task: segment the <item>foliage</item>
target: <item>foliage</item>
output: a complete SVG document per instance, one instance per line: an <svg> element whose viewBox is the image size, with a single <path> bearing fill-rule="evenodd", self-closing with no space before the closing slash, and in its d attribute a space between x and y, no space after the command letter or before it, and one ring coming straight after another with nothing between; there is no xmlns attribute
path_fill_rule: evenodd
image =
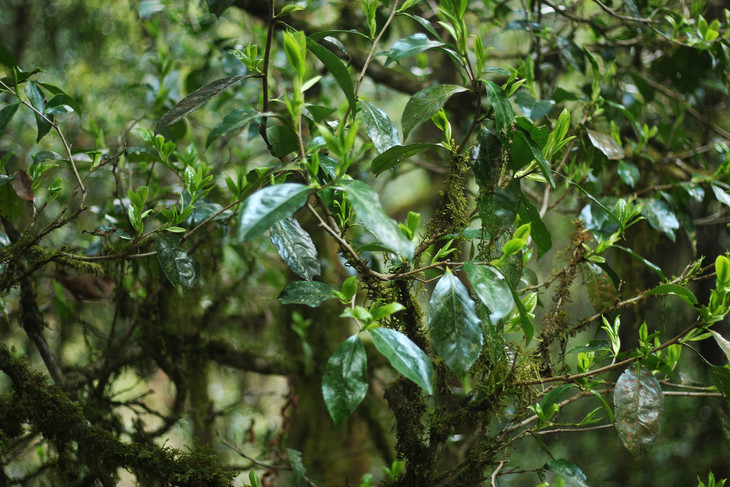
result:
<svg viewBox="0 0 730 487"><path fill-rule="evenodd" d="M713 413L702 428L717 431L706 451L730 440L730 345L722 328L730 309L730 259L726 256L730 169L727 99L730 70L730 12L718 2L571 3L366 0L361 2L210 0L205 4L141 1L134 18L116 17L106 27L81 24L67 33L68 65L49 65L43 33L76 24L65 10L60 25L40 23L29 34L21 27L29 9L45 8L40 1L15 4L0 19L13 26L14 43L0 45L0 117L0 275L2 406L0 416L0 484L44 485L51 478L71 484L206 485L340 485L359 480L363 486L518 485L607 485L612 475L585 452L620 441L634 456L670 465L668 444L693 441L687 409L699 404ZM723 486L727 462L705 458L683 464L685 480ZM104 67L114 65L113 82L82 63L84 48ZM548 439L580 434L589 447L573 449ZM95 1L78 1L82 11L103 11ZM626 472L613 472L613 483L631 484ZM100 28L112 29L111 41L98 36ZM137 33L122 43L124 28Z"/></svg>

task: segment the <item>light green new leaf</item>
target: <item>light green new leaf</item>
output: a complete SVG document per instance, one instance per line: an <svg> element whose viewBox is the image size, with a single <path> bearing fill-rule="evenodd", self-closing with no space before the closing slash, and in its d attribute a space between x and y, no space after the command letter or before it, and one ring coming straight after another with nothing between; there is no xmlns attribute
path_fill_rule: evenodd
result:
<svg viewBox="0 0 730 487"><path fill-rule="evenodd" d="M465 286L448 269L438 282L429 301L428 312L428 324L432 342L435 350L444 360L446 364L459 378L463 378L465 374L476 361L480 355L484 337L481 322L476 311L476 307ZM504 306L500 304L499 309L491 312L497 317L502 311ZM494 305L490 297L487 298Z"/></svg>
<svg viewBox="0 0 730 487"><path fill-rule="evenodd" d="M511 311L514 303L512 294L510 288L501 272L493 267L485 265L477 265L471 261L464 264L464 269L479 299L489 310L489 319L492 324L496 324L501 319L508 315Z"/></svg>
<svg viewBox="0 0 730 487"><path fill-rule="evenodd" d="M688 304L693 307L697 305L698 301L694 294L689 290L677 284L665 284L663 285L659 285L648 292L649 295L657 295L666 294L675 296L686 302Z"/></svg>
<svg viewBox="0 0 730 487"><path fill-rule="evenodd" d="M555 459L547 462L544 468L555 473L565 480L570 487L588 487L587 478L580 468L568 460L564 459Z"/></svg>
<svg viewBox="0 0 730 487"><path fill-rule="evenodd" d="M165 275L173 285L180 285L186 290L192 289L198 279L200 268L199 263L186 254L187 253L179 247L179 237L165 234L159 234L156 248L158 261Z"/></svg>
<svg viewBox="0 0 730 487"><path fill-rule="evenodd" d="M425 33L417 33L408 37L408 38L396 40L388 52L388 56L384 64L387 67L392 63L406 57L414 55L427 50L445 45L443 42L429 40Z"/></svg>
<svg viewBox="0 0 730 487"><path fill-rule="evenodd" d="M238 236L238 242L248 241L262 234L276 222L291 215L306 203L310 188L305 185L294 183L285 183L266 187L255 192L243 203L239 213Z"/></svg>
<svg viewBox="0 0 730 487"><path fill-rule="evenodd" d="M373 159L371 169L376 175L399 164L405 160L427 148L436 147L441 147L440 145L431 143L418 143L404 146L400 145L396 145L389 148Z"/></svg>
<svg viewBox="0 0 730 487"><path fill-rule="evenodd" d="M648 369L635 365L626 369L619 378L614 389L615 423L620 439L624 445L635 457L640 458L646 454L654 442L658 434L664 407L664 396L660 385Z"/></svg>
<svg viewBox="0 0 730 487"><path fill-rule="evenodd" d="M503 129L511 123L515 121L515 115L511 105L504 92L500 86L491 81L486 81L485 85L487 97L493 108L497 124L499 128Z"/></svg>
<svg viewBox="0 0 730 487"><path fill-rule="evenodd" d="M433 367L429 357L404 334L392 329L382 327L370 330L376 349L389 360L391 366L405 377L418 385L429 395L433 395Z"/></svg>
<svg viewBox="0 0 730 487"><path fill-rule="evenodd" d="M385 214L377 194L371 187L361 181L350 180L341 182L338 189L345 191L358 217L363 223L366 229L373 233L379 240L383 244L399 255L412 259L414 254L414 245L400 230L396 222Z"/></svg>
<svg viewBox="0 0 730 487"><path fill-rule="evenodd" d="M310 37L307 40L307 47L327 68L333 76L345 95L349 103L351 111L354 117L356 110L356 102L353 81L346 67L337 56Z"/></svg>
<svg viewBox="0 0 730 487"><path fill-rule="evenodd" d="M453 94L466 91L465 87L447 84L443 84L426 88L413 95L407 103L402 115L401 123L402 123L404 140L407 139L409 133L415 128L424 122L428 120L441 109Z"/></svg>
<svg viewBox="0 0 730 487"><path fill-rule="evenodd" d="M352 413L365 397L368 389L367 374L367 362L365 350L358 335L353 335L338 346L328 361L323 378L322 385L324 400L330 415L337 426Z"/></svg>
<svg viewBox="0 0 730 487"><path fill-rule="evenodd" d="M310 236L301 226L295 218L287 217L275 223L270 229L270 237L273 244L284 261L291 270L301 277L307 280L311 280L321 273L321 269L316 248Z"/></svg>
<svg viewBox="0 0 730 487"><path fill-rule="evenodd" d="M332 287L324 283L316 281L296 281L287 285L278 296L278 300L283 304L299 304L308 306L314 308L318 307L327 300L335 298Z"/></svg>
<svg viewBox="0 0 730 487"><path fill-rule="evenodd" d="M385 112L377 108L369 102L362 100L360 102L362 115L366 123L368 135L372 141L377 151L381 154L395 146L400 146L401 142L396 126L389 118Z"/></svg>

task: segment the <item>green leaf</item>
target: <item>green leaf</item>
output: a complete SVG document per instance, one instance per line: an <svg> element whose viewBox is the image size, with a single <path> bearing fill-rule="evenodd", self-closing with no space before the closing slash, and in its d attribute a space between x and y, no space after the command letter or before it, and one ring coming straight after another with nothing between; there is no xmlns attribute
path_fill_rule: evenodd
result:
<svg viewBox="0 0 730 487"><path fill-rule="evenodd" d="M40 90L33 81L28 80L25 88L25 92L32 106L41 114L45 112L45 104L43 96ZM35 114L37 129L37 138L36 142L38 142L51 130L52 126L46 119L36 113Z"/></svg>
<svg viewBox="0 0 730 487"><path fill-rule="evenodd" d="M555 104L555 102L551 100L543 100L545 101L538 100L523 91L521 91L516 94L515 100L526 118L527 116L530 120L535 121L548 114Z"/></svg>
<svg viewBox="0 0 730 487"><path fill-rule="evenodd" d="M345 95L349 103L351 113L354 116L356 112L356 102L354 88L352 79L346 67L338 57L330 51L322 46L310 37L307 40L307 47L325 66L333 76Z"/></svg>
<svg viewBox="0 0 730 487"><path fill-rule="evenodd" d="M251 122L265 115L274 115L271 113L263 114L263 113L248 109L246 110L234 110L224 117L223 121L216 126L209 134L206 140L206 149L216 140L220 137L224 137L247 126Z"/></svg>
<svg viewBox="0 0 730 487"><path fill-rule="evenodd" d="M212 13L218 18L220 18L224 11L234 3L234 0L207 0L208 9Z"/></svg>
<svg viewBox="0 0 730 487"><path fill-rule="evenodd" d="M324 283L316 281L294 281L286 286L278 296L278 300L283 304L299 304L308 306L314 308L318 307L327 300L335 298L332 287Z"/></svg>
<svg viewBox="0 0 730 487"><path fill-rule="evenodd" d="M338 346L328 361L325 370L322 382L322 391L328 411L336 426L350 415L366 396L368 387L367 376L367 362L365 350L358 335L353 335Z"/></svg>
<svg viewBox="0 0 730 487"><path fill-rule="evenodd" d="M417 33L408 37L408 38L396 40L388 52L388 56L384 64L386 68L392 63L406 57L414 55L427 50L445 45L444 43L431 40L423 33Z"/></svg>
<svg viewBox="0 0 730 487"><path fill-rule="evenodd" d="M640 173L637 167L633 163L621 160L618 165L618 174L624 183L633 188L639 182Z"/></svg>
<svg viewBox="0 0 730 487"><path fill-rule="evenodd" d="M400 145L396 145L389 148L377 156L373 159L371 169L376 175L399 164L405 160L427 148L436 147L441 147L440 145L431 143L419 143L404 146Z"/></svg>
<svg viewBox="0 0 730 487"><path fill-rule="evenodd" d="M274 157L281 158L289 154L298 150L299 146L299 142L296 133L288 127L283 125L272 125L267 128L267 137L272 147L271 149L271 153Z"/></svg>
<svg viewBox="0 0 730 487"><path fill-rule="evenodd" d="M404 334L392 329L382 327L370 330L376 349L389 360L391 366L405 377L418 385L429 395L433 395L433 367L429 357Z"/></svg>
<svg viewBox="0 0 730 487"><path fill-rule="evenodd" d="M60 114L75 112L79 113L77 106L74 100L68 95L64 93L57 93L47 103L45 114L49 115Z"/></svg>
<svg viewBox="0 0 730 487"><path fill-rule="evenodd" d="M298 275L306 280L310 280L321 273L321 269L316 248L310 236L301 226L295 218L287 217L276 222L270 229L270 238L277 251L289 268Z"/></svg>
<svg viewBox="0 0 730 487"><path fill-rule="evenodd" d="M372 141L377 151L381 154L393 147L401 145L400 138L396 127L384 111L377 108L369 102L361 100L360 103L362 115L366 123L368 135Z"/></svg>
<svg viewBox="0 0 730 487"><path fill-rule="evenodd" d="M477 265L472 262L465 262L463 269L467 275L479 299L489 310L489 321L493 324L497 324L498 321L508 315L512 310L514 303L510 288L501 272L493 267L485 265Z"/></svg>
<svg viewBox="0 0 730 487"><path fill-rule="evenodd" d="M520 206L518 212L522 221L529 221L531 224L531 235L537 246L538 250L538 260L552 248L552 240L551 235L540 216L539 212L526 195L520 190Z"/></svg>
<svg viewBox="0 0 730 487"><path fill-rule="evenodd" d="M717 332L713 330L707 330L715 339L717 343L720 347L730 363L730 342Z"/></svg>
<svg viewBox="0 0 730 487"><path fill-rule="evenodd" d="M535 330L534 325L530 319L528 311L515 291L510 287L515 305L518 309L520 326L521 326L525 339L525 346L529 345L530 342L534 335Z"/></svg>
<svg viewBox="0 0 730 487"><path fill-rule="evenodd" d="M555 184L549 162L545 158L542 152L527 131L523 130L521 127L518 127L513 133L528 147L536 161L543 175L553 189L555 188Z"/></svg>
<svg viewBox="0 0 730 487"><path fill-rule="evenodd" d="M644 199L641 209L641 214L647 218L647 220L653 228L664 233L673 241L675 240L675 230L680 228L679 222L671 207L665 201L656 199Z"/></svg>
<svg viewBox="0 0 730 487"><path fill-rule="evenodd" d="M724 397L727 402L730 403L730 365L720 366L716 366L708 364L714 382L718 390Z"/></svg>
<svg viewBox="0 0 730 487"><path fill-rule="evenodd" d="M435 350L444 360L447 366L461 379L476 361L480 355L484 337L481 322L477 314L475 304L464 285L447 269L446 273L440 278L431 296L428 307L428 324L432 342ZM497 317L504 310L504 303L499 303L492 312ZM490 295L488 300L495 305ZM483 280L489 279L485 275ZM488 294L487 289L482 290Z"/></svg>
<svg viewBox="0 0 730 487"><path fill-rule="evenodd" d="M591 194L582 187L565 176L560 175L565 179L582 193L602 210L617 224L619 228L623 228L622 222L620 220L614 213Z"/></svg>
<svg viewBox="0 0 730 487"><path fill-rule="evenodd" d="M0 137L3 135L9 123L12 119L18 108L21 103L16 103L11 105L5 106L0 112Z"/></svg>
<svg viewBox="0 0 730 487"><path fill-rule="evenodd" d="M158 261L165 275L173 285L180 285L186 290L191 290L197 281L199 276L200 268L199 263L193 259L183 250L179 247L179 238L172 235L164 234L159 234L156 248Z"/></svg>
<svg viewBox="0 0 730 487"><path fill-rule="evenodd" d="M589 138L594 147L598 149L609 159L618 160L616 159L621 159L625 156L623 148L609 135L593 130L587 130Z"/></svg>
<svg viewBox="0 0 730 487"><path fill-rule="evenodd" d="M242 205L239 213L238 236L238 242L250 240L262 234L277 221L290 216L306 203L310 188L302 184L294 183L283 183L261 189L252 194Z"/></svg>
<svg viewBox="0 0 730 487"><path fill-rule="evenodd" d="M401 121L403 130L403 139L406 140L410 132L424 122L427 121L443 107L450 97L456 93L467 91L464 87L448 84L442 84L426 88L413 95L408 101L402 115Z"/></svg>
<svg viewBox="0 0 730 487"><path fill-rule="evenodd" d="M515 116L511 105L504 92L500 86L491 81L486 81L485 85L487 97L494 110L497 125L500 129L504 129L510 124L515 121Z"/></svg>
<svg viewBox="0 0 730 487"><path fill-rule="evenodd" d="M580 468L568 460L564 459L555 459L547 462L544 468L555 473L568 483L568 485L574 487L588 487L587 478Z"/></svg>
<svg viewBox="0 0 730 487"><path fill-rule="evenodd" d="M665 284L663 285L659 285L648 292L649 295L657 295L666 294L675 296L686 302L688 304L693 307L698 304L697 298L695 296L691 291L677 284Z"/></svg>
<svg viewBox="0 0 730 487"><path fill-rule="evenodd" d="M199 109L207 102L211 99L219 95L226 89L232 85L245 79L253 77L253 75L244 75L224 78L219 79L204 86L196 90L192 93L186 96L173 106L158 122L155 128L155 133L159 133L164 128L179 121L189 114Z"/></svg>
<svg viewBox="0 0 730 487"><path fill-rule="evenodd" d="M600 266L590 262L581 265L582 272L585 285L588 292L589 299L596 312L600 313L612 305L617 301L618 295L612 279Z"/></svg>
<svg viewBox="0 0 730 487"><path fill-rule="evenodd" d="M618 245L614 244L613 247L617 248L626 252L641 262L655 272L659 276L662 281L666 279L660 267L647 260L631 249Z"/></svg>
<svg viewBox="0 0 730 487"><path fill-rule="evenodd" d="M377 194L370 186L360 181L350 180L341 182L338 189L346 192L351 203L358 217L364 224L365 228L374 234L380 242L399 255L412 259L414 254L414 244L400 230L396 222L385 214Z"/></svg>
<svg viewBox="0 0 730 487"><path fill-rule="evenodd" d="M624 445L635 457L640 458L646 454L654 442L658 434L664 407L664 396L660 385L648 369L637 365L626 369L619 378L614 389L615 422L619 437Z"/></svg>
<svg viewBox="0 0 730 487"><path fill-rule="evenodd" d="M710 184L717 201L727 206L730 206L730 195L723 189L719 186L715 184Z"/></svg>
<svg viewBox="0 0 730 487"><path fill-rule="evenodd" d="M65 157L53 151L44 150L37 153L33 155L33 159L34 163L40 163L56 161L65 161L66 159Z"/></svg>

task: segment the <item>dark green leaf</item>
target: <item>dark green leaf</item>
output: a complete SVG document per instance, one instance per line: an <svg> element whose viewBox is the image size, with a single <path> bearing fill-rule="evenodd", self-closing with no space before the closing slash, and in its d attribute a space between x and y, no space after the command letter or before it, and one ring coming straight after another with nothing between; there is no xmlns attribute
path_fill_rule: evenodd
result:
<svg viewBox="0 0 730 487"><path fill-rule="evenodd" d="M639 179L640 174L638 169L633 163L621 160L618 165L618 173L623 182L629 186L633 188L637 183Z"/></svg>
<svg viewBox="0 0 730 487"><path fill-rule="evenodd" d="M224 117L223 121L220 123L211 131L206 140L206 148L210 146L214 141L220 137L224 137L247 126L251 122L264 115L271 115L271 113L263 114L254 110L234 110Z"/></svg>
<svg viewBox="0 0 730 487"><path fill-rule="evenodd" d="M234 0L207 0L208 7L210 12L216 15L217 18L220 18L224 11L234 3Z"/></svg>
<svg viewBox="0 0 730 487"><path fill-rule="evenodd" d="M359 219L363 222L366 229L371 232L386 246L399 255L412 259L414 254L414 245L400 230L396 222L385 214L377 194L371 187L361 181L351 180L342 181L338 189L345 191Z"/></svg>
<svg viewBox="0 0 730 487"><path fill-rule="evenodd" d="M418 385L429 395L433 395L433 367L429 357L404 334L388 328L382 327L370 330L376 349L389 360L390 365L405 377Z"/></svg>
<svg viewBox="0 0 730 487"><path fill-rule="evenodd" d="M329 116L337 111L337 108L326 106L321 105L307 104L305 107L305 115L307 115L307 111L309 117L317 123L321 122Z"/></svg>
<svg viewBox="0 0 730 487"><path fill-rule="evenodd" d="M428 308L428 324L432 342L435 350L444 360L446 364L459 378L463 378L466 373L479 357L484 339L481 322L476 312L476 307L465 286L447 269L446 273L441 277L433 291ZM500 302L492 313L496 316L502 313L505 304ZM495 305L492 299L488 296L490 303Z"/></svg>
<svg viewBox="0 0 730 487"><path fill-rule="evenodd" d="M353 335L338 346L328 361L325 370L322 383L322 388L325 404L334 422L337 426L352 413L365 397L368 389L367 374L367 362L365 350L358 335Z"/></svg>
<svg viewBox="0 0 730 487"><path fill-rule="evenodd" d="M601 267L591 262L587 262L581 266L584 281L588 293L589 299L596 312L600 313L615 303L618 299L618 295L612 279Z"/></svg>
<svg viewBox="0 0 730 487"><path fill-rule="evenodd" d="M555 188L555 184L549 162L545 158L540 149L531 137L528 132L518 127L514 132L517 138L521 139L530 150L538 165L543 175L553 189Z"/></svg>
<svg viewBox="0 0 730 487"><path fill-rule="evenodd" d="M424 122L427 121L443 107L450 97L456 93L466 91L466 89L460 86L447 84L432 86L420 91L412 96L408 101L402 115L401 121L403 130L404 140L406 140L410 132L415 128Z"/></svg>
<svg viewBox="0 0 730 487"><path fill-rule="evenodd" d="M530 234L537 246L538 250L538 260L547 252L552 248L552 240L551 235L541 218L539 212L526 195L521 190L520 195L520 201L519 214L522 222L531 222L531 230Z"/></svg>
<svg viewBox="0 0 730 487"><path fill-rule="evenodd" d="M270 237L279 254L290 269L301 277L307 280L311 280L316 276L320 274L321 270L316 248L310 236L293 217L289 217L277 221L270 229Z"/></svg>
<svg viewBox="0 0 730 487"><path fill-rule="evenodd" d="M191 290L197 281L199 276L199 263L194 260L184 251L179 247L179 238L165 233L159 235L157 242L157 259L165 275L173 285L180 285L186 290Z"/></svg>
<svg viewBox="0 0 730 487"><path fill-rule="evenodd" d="M581 72L585 71L586 66L584 53L580 47L571 39L563 37L558 37L557 44L561 52L571 66Z"/></svg>
<svg viewBox="0 0 730 487"><path fill-rule="evenodd" d="M619 378L614 389L615 423L620 438L625 447L637 458L643 457L648 451L654 442L658 434L664 406L664 396L660 385L648 369L636 365L626 369Z"/></svg>
<svg viewBox="0 0 730 487"><path fill-rule="evenodd" d="M209 100L217 96L230 86L247 78L253 77L253 75L246 75L244 76L236 76L219 79L198 89L192 93L186 96L173 106L158 122L155 129L155 133L159 133L164 128L179 121L189 114L199 109Z"/></svg>
<svg viewBox="0 0 730 487"><path fill-rule="evenodd" d="M604 154L609 159L622 159L625 155L623 149L611 136L594 130L587 130L589 138L592 144Z"/></svg>
<svg viewBox="0 0 730 487"><path fill-rule="evenodd" d="M723 396L728 403L730 403L730 365L720 366L708 365L714 382L718 390Z"/></svg>
<svg viewBox="0 0 730 487"><path fill-rule="evenodd" d="M576 487L588 487L587 478L580 468L573 463L565 459L555 459L547 462L545 468L555 473L565 480L569 486Z"/></svg>
<svg viewBox="0 0 730 487"><path fill-rule="evenodd" d="M675 230L679 228L679 222L671 207L665 201L656 199L647 199L642 201L641 214L647 218L647 220L653 228L664 233L673 241L675 240Z"/></svg>
<svg viewBox="0 0 730 487"><path fill-rule="evenodd" d="M384 111L380 110L367 101L361 100L360 104L362 114L367 126L367 132L375 147L378 153L383 153L392 147L401 145L400 138L396 127Z"/></svg>
<svg viewBox="0 0 730 487"><path fill-rule="evenodd" d="M33 81L28 80L25 88L25 92L31 104L36 110L42 114L45 112L45 102L42 93ZM37 138L36 142L38 142L51 130L52 126L45 118L37 113L35 113L35 116L37 128Z"/></svg>
<svg viewBox="0 0 730 487"><path fill-rule="evenodd" d="M440 145L431 143L420 143L403 146L399 145L391 147L373 159L372 164L372 170L376 175L399 164L410 157L423 150L432 147L441 147Z"/></svg>
<svg viewBox="0 0 730 487"><path fill-rule="evenodd" d="M501 272L493 267L485 265L477 265L472 262L466 262L463 268L467 275L472 285L477 296L480 300L489 310L489 321L493 324L495 324L511 312L514 304L510 288Z"/></svg>
<svg viewBox="0 0 730 487"><path fill-rule="evenodd" d="M16 104L9 105L0 110L0 136L2 136L6 130L7 126L12 119L18 108L19 103L14 103Z"/></svg>
<svg viewBox="0 0 730 487"><path fill-rule="evenodd" d="M304 185L295 183L283 183L261 189L252 194L242 205L239 213L238 240L243 241L250 240L262 234L276 222L291 215L306 203L310 188Z"/></svg>
<svg viewBox="0 0 730 487"><path fill-rule="evenodd" d="M48 101L45 114L50 115L59 114L75 112L80 115L78 108L74 100L68 95L64 93L57 93Z"/></svg>
<svg viewBox="0 0 730 487"><path fill-rule="evenodd" d="M564 396L566 391L574 386L571 384L561 384L549 390L541 400L540 405L543 411L547 411L552 408L553 405L558 405L562 400Z"/></svg>
<svg viewBox="0 0 730 487"><path fill-rule="evenodd" d="M624 251L628 253L648 267L656 273L662 280L666 279L660 267L647 260L641 256L631 249L618 245L614 244L613 247L617 248Z"/></svg>
<svg viewBox="0 0 730 487"><path fill-rule="evenodd" d="M404 39L400 39L394 42L391 48L388 52L388 56L384 65L387 67L392 63L408 56L411 56L433 48L443 46L445 43L431 40L423 33L416 33Z"/></svg>
<svg viewBox="0 0 730 487"><path fill-rule="evenodd" d="M523 114L531 120L536 121L549 113L549 112L555 104L555 102L551 100L546 100L542 101L534 98L525 92L521 91L516 95L515 99Z"/></svg>
<svg viewBox="0 0 730 487"><path fill-rule="evenodd" d="M299 142L296 133L288 127L283 125L274 125L268 127L266 133L272 147L271 149L271 153L274 157L281 158L289 154L298 150L299 146Z"/></svg>
<svg viewBox="0 0 730 487"><path fill-rule="evenodd" d="M500 129L504 129L516 119L511 105L504 92L500 86L491 81L485 81L486 94L493 108L497 125Z"/></svg>
<svg viewBox="0 0 730 487"><path fill-rule="evenodd" d="M308 37L307 42L307 47L327 68L332 74L348 100L350 106L350 110L354 117L356 110L356 101L352 79L346 67L338 57L330 51L322 46L313 39Z"/></svg>
<svg viewBox="0 0 730 487"><path fill-rule="evenodd" d="M515 220L519 208L520 188L519 180L514 180L504 189L499 188L493 192L487 190L485 195L477 200L477 207L479 214L482 219L482 224L493 238L497 238L505 231L510 228Z"/></svg>
<svg viewBox="0 0 730 487"><path fill-rule="evenodd" d="M315 308L320 306L323 302L336 297L332 292L333 288L325 283L314 281L296 281L287 285L278 296L278 300L283 304L300 304Z"/></svg>
<svg viewBox="0 0 730 487"><path fill-rule="evenodd" d="M677 284L664 284L656 287L649 291L648 295L659 295L666 294L676 296L691 306L695 307L698 303L697 299L691 291Z"/></svg>

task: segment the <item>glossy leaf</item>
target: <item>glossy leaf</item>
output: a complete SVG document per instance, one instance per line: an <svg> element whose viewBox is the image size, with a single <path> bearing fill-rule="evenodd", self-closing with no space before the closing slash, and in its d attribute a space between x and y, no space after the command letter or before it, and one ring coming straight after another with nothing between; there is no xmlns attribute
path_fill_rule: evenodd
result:
<svg viewBox="0 0 730 487"><path fill-rule="evenodd" d="M640 458L646 454L654 442L658 434L664 406L664 396L660 385L648 369L636 366L631 366L625 370L619 378L614 389L615 422L619 437L624 445L635 457Z"/></svg>
<svg viewBox="0 0 730 487"><path fill-rule="evenodd" d="M621 160L618 165L618 174L622 181L632 188L638 183L640 175L638 168L633 163Z"/></svg>
<svg viewBox="0 0 730 487"><path fill-rule="evenodd" d="M198 89L186 96L174 105L158 122L155 129L155 133L159 133L164 128L179 121L189 114L199 109L207 102L211 99L217 96L230 86L243 80L251 77L254 75L246 75L244 76L236 76L219 79Z"/></svg>
<svg viewBox="0 0 730 487"><path fill-rule="evenodd" d="M423 33L416 33L404 39L400 39L394 42L391 48L388 52L387 58L384 64L386 67L395 62L403 58L417 54L433 48L439 47L444 45L444 43L431 40Z"/></svg>
<svg viewBox="0 0 730 487"><path fill-rule="evenodd" d="M550 232L547 228L542 219L539 212L526 195L521 190L520 195L520 201L519 214L522 221L531 223L531 230L530 234L537 246L538 252L538 260L552 248L552 240Z"/></svg>
<svg viewBox="0 0 730 487"><path fill-rule="evenodd" d="M337 426L352 413L365 397L368 389L367 374L367 362L365 350L358 335L353 335L338 346L328 361L325 370L322 383L322 389L325 403L329 413Z"/></svg>
<svg viewBox="0 0 730 487"><path fill-rule="evenodd" d="M200 268L199 263L190 257L179 245L179 238L172 235L161 233L157 240L157 259L164 274L173 285L180 285L186 290L191 290L197 281L199 276Z"/></svg>
<svg viewBox="0 0 730 487"><path fill-rule="evenodd" d="M289 154L298 150L299 144L296 133L288 127L283 125L273 125L268 127L266 132L271 146L271 154L275 157L282 158Z"/></svg>
<svg viewBox="0 0 730 487"><path fill-rule="evenodd" d="M372 141L376 149L380 154L395 146L401 146L400 138L396 127L385 112L377 108L369 102L363 100L360 102L362 115L366 123L368 135Z"/></svg>
<svg viewBox="0 0 730 487"><path fill-rule="evenodd" d="M392 146L373 159L371 168L376 175L399 164L414 155L428 148L435 147L441 147L440 145L431 143L419 143L404 146L400 145Z"/></svg>
<svg viewBox="0 0 730 487"><path fill-rule="evenodd" d="M708 330L710 334L714 337L717 343L720 347L730 363L730 342L717 332L713 330Z"/></svg>
<svg viewBox="0 0 730 487"><path fill-rule="evenodd" d="M261 113L254 110L250 110L234 110L224 117L223 121L217 125L208 135L206 141L206 148L208 147L216 140L220 137L224 137L245 127L251 122L264 115ZM269 113L265 115L272 115Z"/></svg>
<svg viewBox="0 0 730 487"><path fill-rule="evenodd" d="M389 360L390 365L405 377L418 385L429 395L433 395L433 366L428 356L404 334L392 329L382 327L370 330L376 349Z"/></svg>
<svg viewBox="0 0 730 487"><path fill-rule="evenodd" d="M675 231L680 227L679 222L671 207L665 201L656 199L645 199L641 209L641 214L647 218L647 220L653 228L664 233L673 241L675 240Z"/></svg>
<svg viewBox="0 0 730 487"><path fill-rule="evenodd" d="M480 355L483 342L482 324L477 314L475 304L464 285L448 269L445 274L440 278L431 296L428 307L428 323L431 339L435 350L444 360L446 364L459 378L463 378L466 373L476 361ZM504 303L499 303L493 312L494 316L499 316L505 308ZM494 306L495 304L489 295L488 299Z"/></svg>
<svg viewBox="0 0 730 487"><path fill-rule="evenodd" d="M426 88L413 95L408 101L402 115L401 121L403 130L403 139L406 140L410 132L419 125L428 120L441 109L452 95L467 90L461 86L446 84L441 84Z"/></svg>
<svg viewBox="0 0 730 487"><path fill-rule="evenodd" d="M510 288L501 272L495 268L487 265L477 265L472 262L466 262L463 267L475 292L480 300L489 310L489 320L493 325L510 313L514 304L512 294Z"/></svg>
<svg viewBox="0 0 730 487"><path fill-rule="evenodd" d="M719 185L711 184L712 189L717 201L727 206L730 206L730 195L723 189Z"/></svg>
<svg viewBox="0 0 730 487"><path fill-rule="evenodd" d="M609 135L593 130L587 130L589 138L594 147L598 149L609 159L615 159L613 160L621 159L625 156L623 148Z"/></svg>
<svg viewBox="0 0 730 487"><path fill-rule="evenodd" d="M33 81L28 80L25 87L25 92L31 104L36 110L37 112L44 113L46 107L43 95L40 90ZM52 126L46 119L37 113L34 112L37 128L37 137L36 142L38 142L51 130Z"/></svg>
<svg viewBox="0 0 730 487"><path fill-rule="evenodd" d="M495 117L498 127L502 129L506 128L508 125L515 121L515 116L511 105L504 92L500 86L491 81L486 81L485 85L487 97L494 110Z"/></svg>
<svg viewBox="0 0 730 487"><path fill-rule="evenodd" d="M587 262L581 266L584 281L588 294L589 299L596 312L600 313L615 303L618 299L618 295L612 279L601 267L591 262Z"/></svg>
<svg viewBox="0 0 730 487"><path fill-rule="evenodd" d="M296 183L283 183L261 189L252 194L242 205L239 213L238 236L238 241L245 241L250 240L262 234L276 222L291 215L306 203L310 188L304 185Z"/></svg>
<svg viewBox="0 0 730 487"><path fill-rule="evenodd" d="M341 182L339 188L347 193L350 202L355 210L357 216L364 224L365 228L376 236L380 242L398 254L409 259L413 258L414 252L414 245L400 230L396 222L385 214L377 194L371 187L361 181L350 180Z"/></svg>
<svg viewBox="0 0 730 487"><path fill-rule="evenodd" d="M538 100L523 91L519 91L515 97L516 102L522 111L525 117L528 117L530 120L535 121L547 115L555 104L555 102L551 100Z"/></svg>
<svg viewBox="0 0 730 487"><path fill-rule="evenodd" d="M354 117L356 110L356 102L353 81L346 67L338 57L330 51L311 38L307 38L307 48L324 64L333 76L345 95L349 103L350 109Z"/></svg>
<svg viewBox="0 0 730 487"><path fill-rule="evenodd" d="M6 130L7 126L12 119L18 108L20 104L16 103L11 105L5 106L0 112L0 136L2 136Z"/></svg>
<svg viewBox="0 0 730 487"><path fill-rule="evenodd" d="M656 287L649 291L648 295L657 295L666 294L675 296L681 299L691 306L695 307L698 303L697 299L691 291L677 284L664 284Z"/></svg>
<svg viewBox="0 0 730 487"><path fill-rule="evenodd" d="M278 300L283 304L299 304L308 306L314 308L318 307L327 300L335 298L332 287L324 283L316 281L294 281L286 286L278 296Z"/></svg>
<svg viewBox="0 0 730 487"><path fill-rule="evenodd" d="M307 280L311 280L321 273L321 269L316 248L310 236L301 226L295 218L287 217L276 222L270 229L270 238L277 251L287 265L294 273Z"/></svg>
<svg viewBox="0 0 730 487"><path fill-rule="evenodd" d="M580 468L568 460L564 459L554 459L547 462L545 466L546 469L555 473L561 477L569 486L576 487L588 487L587 478Z"/></svg>

